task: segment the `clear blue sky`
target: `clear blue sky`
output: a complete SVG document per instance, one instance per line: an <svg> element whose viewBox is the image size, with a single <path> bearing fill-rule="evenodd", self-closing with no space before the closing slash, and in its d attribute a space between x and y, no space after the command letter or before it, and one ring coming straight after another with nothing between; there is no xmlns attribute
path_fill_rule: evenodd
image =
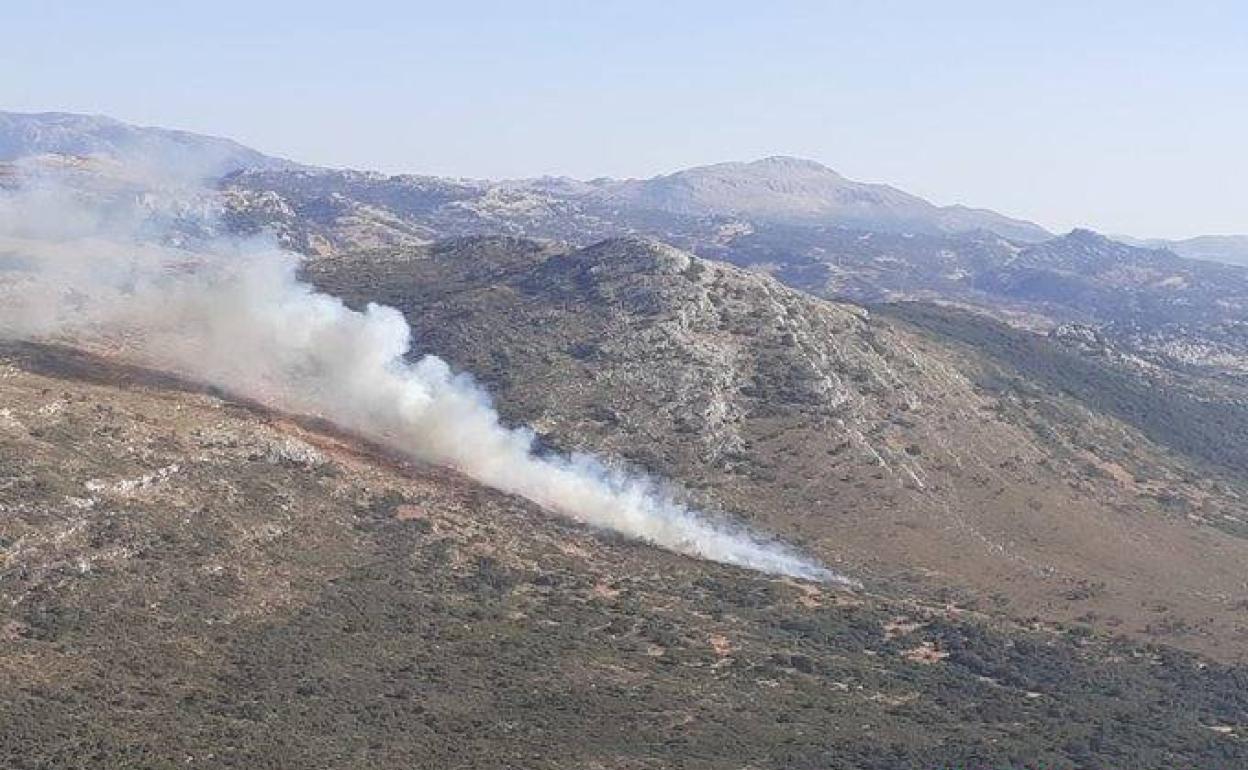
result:
<svg viewBox="0 0 1248 770"><path fill-rule="evenodd" d="M1108 232L1169 236L1248 231L1248 8L1244 1L925 2L549 1L433 2L209 0L200 2L7 0L0 9L0 109L100 112L131 121L226 135L269 152L312 163L494 178L541 174L644 176L706 162L786 153L817 159L856 179L888 182L934 200L987 206L1061 229L1083 224Z"/></svg>

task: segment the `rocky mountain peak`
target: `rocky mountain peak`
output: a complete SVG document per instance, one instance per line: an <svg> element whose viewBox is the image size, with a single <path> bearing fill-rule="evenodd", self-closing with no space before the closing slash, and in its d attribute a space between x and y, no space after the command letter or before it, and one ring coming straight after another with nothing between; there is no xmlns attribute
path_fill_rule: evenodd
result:
<svg viewBox="0 0 1248 770"><path fill-rule="evenodd" d="M1073 242L1098 246L1104 246L1113 243L1111 239L1091 229L1085 228L1074 228L1064 237Z"/></svg>
<svg viewBox="0 0 1248 770"><path fill-rule="evenodd" d="M575 252L576 259L581 262L622 272L640 272L660 274L677 274L686 271L694 261L703 262L687 253L654 239L640 236L625 236L605 240Z"/></svg>
<svg viewBox="0 0 1248 770"><path fill-rule="evenodd" d="M769 166L781 168L788 168L837 173L820 162L810 159L796 156L778 155L772 155L754 161L751 165Z"/></svg>
<svg viewBox="0 0 1248 770"><path fill-rule="evenodd" d="M707 166L697 166L684 171L678 171L669 176L712 176L721 173L743 173L750 176L780 180L784 178L822 178L822 180L847 182L846 178L818 161L813 161L808 158L785 155L772 155L753 161L730 161Z"/></svg>

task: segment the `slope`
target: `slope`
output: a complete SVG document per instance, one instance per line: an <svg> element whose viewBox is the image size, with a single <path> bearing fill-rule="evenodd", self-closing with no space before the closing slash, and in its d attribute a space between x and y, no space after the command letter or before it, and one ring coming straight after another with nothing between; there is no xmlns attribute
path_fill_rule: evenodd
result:
<svg viewBox="0 0 1248 770"><path fill-rule="evenodd" d="M1248 758L1240 732L1248 720L1248 672L1179 653L1096 641L1083 635L994 624L971 613L775 580L601 537L442 471L404 464L321 426L255 410L167 377L53 347L6 346L0 353L0 672L0 763L15 769L136 767L549 768L598 767L922 768L969 763L1040 763L1052 767L1237 767Z"/></svg>
<svg viewBox="0 0 1248 770"><path fill-rule="evenodd" d="M1022 409L1014 391L991 387L996 365L973 350L855 307L822 301L786 288L770 278L698 259L654 242L615 239L580 251L510 239L478 239L310 265L311 280L357 302L380 301L403 309L422 349L440 353L484 380L508 418L534 425L553 446L612 454L686 486L706 505L723 507L802 543L835 568L878 586L1017 616L1073 623L1238 658L1248 653L1248 618L1238 600L1247 553L1245 494L1242 483L1203 473L1201 467L1112 413L1079 400L1051 383L1019 375L1028 399Z"/></svg>

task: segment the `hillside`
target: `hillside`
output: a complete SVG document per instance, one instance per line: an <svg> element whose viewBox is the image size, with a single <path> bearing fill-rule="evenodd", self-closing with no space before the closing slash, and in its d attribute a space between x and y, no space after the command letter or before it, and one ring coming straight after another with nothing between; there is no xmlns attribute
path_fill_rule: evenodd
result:
<svg viewBox="0 0 1248 770"><path fill-rule="evenodd" d="M778 580L600 536L443 471L404 463L319 426L235 403L168 377L57 348L7 345L0 352L0 623L0 763L12 768L269 767L663 767L678 755L688 767L921 769L969 763L1035 762L1058 767L1237 767L1248 759L1240 732L1248 721L1248 672L1175 652L1099 641L1081 632L992 623L978 613Z"/></svg>
<svg viewBox="0 0 1248 770"><path fill-rule="evenodd" d="M300 168L235 169L210 190L104 152L81 158L69 150L0 164L0 767L25 769L158 767L803 768L930 770L934 767L1238 768L1248 764L1248 480L1248 382L1241 367L1243 272L1118 243L1086 231L1029 244L990 232L873 232L791 219L782 210L839 189L900 212L913 202L897 191L865 190L811 163L773 158L764 168L697 170L680 200L623 204L609 198L632 183L543 179L499 183ZM764 175L753 213L721 213L716 181ZM307 254L304 263L272 247L273 239Z"/></svg>
<svg viewBox="0 0 1248 770"><path fill-rule="evenodd" d="M415 249L446 238L489 235L552 239L583 247L608 238L639 235L658 239L702 256L770 273L790 285L821 296L858 302L933 301L974 308L1016 325L1044 330L1067 321L1094 325L1125 350L1164 368L1248 382L1248 268L1203 260L1235 261L1221 253L1238 247L1234 237L1126 244L1082 229L1056 238L1032 224L961 206L940 207L889 186L857 183L813 161L782 157L693 168L645 180L543 178L497 181L386 174L297 166L212 137L131 126L104 118L61 114L23 115L5 113L0 124L1 160L51 152L63 157L87 153L102 177L212 177L219 190L207 205L220 212L219 223L231 233L273 236L284 246L318 258L332 258L361 249Z"/></svg>
<svg viewBox="0 0 1248 770"><path fill-rule="evenodd" d="M1083 229L1053 239L1041 231L961 209L941 209L892 188L854 183L810 161L775 158L748 164L723 164L641 181L539 179L503 183L330 171L244 171L226 178L221 187L228 225L238 232L273 232L282 244L318 258L332 258L358 250L418 248L449 237L500 235L556 240L583 247L607 238L638 235L655 238L702 256L766 272L792 286L820 296L863 303L934 301L974 308L1023 327L1045 330L1066 322L1095 324L1118 343L1157 364L1243 380L1248 377L1248 338L1240 328L1248 312L1248 268L1184 258L1164 249L1132 246Z"/></svg>
<svg viewBox="0 0 1248 770"><path fill-rule="evenodd" d="M1093 328L1073 324L1061 325L1045 336L1024 332L980 315L959 309L915 303L898 303L878 310L936 335L944 341L964 344L981 359L991 363L990 387L1035 401L1037 392L1060 393L1096 412L1109 415L1137 429L1151 441L1191 460L1202 475L1221 475L1234 480L1248 463L1248 390L1177 373L1169 369L1156 367L1120 350Z"/></svg>
<svg viewBox="0 0 1248 770"><path fill-rule="evenodd" d="M931 601L940 597L1015 618L1038 617L1241 659L1248 651L1248 619L1236 603L1247 553L1245 490L1233 474L1208 474L1205 458L1188 456L1140 422L1024 369L1007 369L1018 387L1001 389L1001 362L909 324L799 294L770 278L705 261L651 242L625 239L576 250L512 239L475 239L415 250L368 254L310 265L311 280L356 302L379 301L399 307L414 327L420 349L439 353L482 378L509 419L534 425L553 447L589 449L620 457L684 485L701 497L801 543L839 571Z"/></svg>
<svg viewBox="0 0 1248 770"><path fill-rule="evenodd" d="M989 234L951 237L788 227L756 229L719 243L696 245L698 254L768 272L791 285L821 296L872 304L905 301L937 302L972 308L1020 327L1047 331L1060 324L1072 322L1093 325L1122 348L1163 367L1248 382L1248 338L1243 325L1248 315L1248 268L1183 258L1165 249L1135 247L1083 229L1035 244L1017 244Z"/></svg>

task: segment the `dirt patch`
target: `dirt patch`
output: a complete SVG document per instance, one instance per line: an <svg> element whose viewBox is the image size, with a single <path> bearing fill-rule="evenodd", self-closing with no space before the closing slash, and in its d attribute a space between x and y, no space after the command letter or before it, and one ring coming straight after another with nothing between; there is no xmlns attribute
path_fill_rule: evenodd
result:
<svg viewBox="0 0 1248 770"><path fill-rule="evenodd" d="M912 662L922 664L928 665L940 663L945 659L949 657L949 653L938 649L933 642L924 642L918 646L902 653L902 657Z"/></svg>

